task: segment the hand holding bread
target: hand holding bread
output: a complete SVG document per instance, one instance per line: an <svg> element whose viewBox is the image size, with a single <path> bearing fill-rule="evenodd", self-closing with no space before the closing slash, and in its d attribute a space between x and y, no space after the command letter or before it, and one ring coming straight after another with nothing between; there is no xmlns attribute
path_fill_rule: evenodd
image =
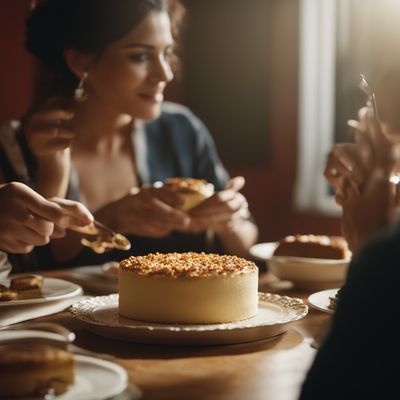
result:
<svg viewBox="0 0 400 400"><path fill-rule="evenodd" d="M227 184L224 190L215 193L200 204L189 211L190 223L187 231L194 232L198 232L210 229L217 233L233 229L236 222L248 217L249 215L247 199L239 192L243 187L245 182L243 177L239 176L231 179Z"/></svg>

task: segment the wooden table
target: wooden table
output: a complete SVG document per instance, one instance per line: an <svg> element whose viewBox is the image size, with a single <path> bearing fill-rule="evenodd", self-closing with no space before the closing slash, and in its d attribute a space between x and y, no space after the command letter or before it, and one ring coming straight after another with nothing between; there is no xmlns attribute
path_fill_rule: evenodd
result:
<svg viewBox="0 0 400 400"><path fill-rule="evenodd" d="M167 346L138 344L113 340L98 336L86 330L82 323L71 317L67 311L51 316L40 318L40 320L60 323L74 331L77 337L76 344L91 351L110 354L116 357L115 362L123 366L128 372L130 381L136 384L143 392L143 400L152 400L166 399L175 400L185 399L196 400L293 400L297 398L301 384L317 350L310 345L327 329L331 316L311 308L305 319L288 324L287 332L272 339L235 345L217 346ZM302 298L306 300L310 292L302 292L282 286L275 282L271 282L271 278L266 272L260 276L260 291L267 291L289 296ZM45 274L54 277L63 277L63 270Z"/></svg>

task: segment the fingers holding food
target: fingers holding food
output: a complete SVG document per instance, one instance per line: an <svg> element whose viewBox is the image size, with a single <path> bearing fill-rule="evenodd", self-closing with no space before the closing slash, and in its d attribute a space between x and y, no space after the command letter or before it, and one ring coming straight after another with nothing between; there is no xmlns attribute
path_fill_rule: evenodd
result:
<svg viewBox="0 0 400 400"><path fill-rule="evenodd" d="M187 178L181 178L176 177L170 178L164 184L173 191L179 194L183 198L183 202L177 207L182 211L187 212L191 209L197 206L201 203L208 198L213 195L214 191L214 185L206 181L201 179Z"/></svg>

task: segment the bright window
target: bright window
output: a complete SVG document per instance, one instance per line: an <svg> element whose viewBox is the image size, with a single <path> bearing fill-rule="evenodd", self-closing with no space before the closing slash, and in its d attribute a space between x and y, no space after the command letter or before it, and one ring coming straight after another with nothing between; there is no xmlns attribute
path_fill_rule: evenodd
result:
<svg viewBox="0 0 400 400"><path fill-rule="evenodd" d="M299 159L296 195L296 204L298 208L318 211L329 214L337 214L341 211L336 205L329 187L322 174L327 154L334 142L351 140L346 133L346 123L348 119L356 117L357 109L363 105L365 98L357 87L360 72L365 74L371 84L385 68L400 65L400 0L300 0L300 49L299 94Z"/></svg>

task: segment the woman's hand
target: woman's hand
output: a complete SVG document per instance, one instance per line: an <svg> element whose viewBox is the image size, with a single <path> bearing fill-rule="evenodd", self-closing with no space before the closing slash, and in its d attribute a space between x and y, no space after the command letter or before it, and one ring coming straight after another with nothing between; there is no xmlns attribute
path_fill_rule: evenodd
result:
<svg viewBox="0 0 400 400"><path fill-rule="evenodd" d="M96 213L96 217L107 225L111 227L116 231L126 235L130 234L134 235L150 237L161 237L166 236L175 230L185 230L189 224L190 220L187 214L176 209L177 206L183 204L184 200L180 194L172 191L165 186L153 187L133 188L129 194L122 198L114 202L107 205Z"/></svg>
<svg viewBox="0 0 400 400"><path fill-rule="evenodd" d="M0 186L0 219L1 223L0 236L0 249L13 253L28 253L36 246L44 245L48 243L55 230L55 226L59 226L62 230L58 232L58 236L64 232L61 231L70 225L73 221L74 224L85 225L91 222L93 218L89 212L80 204L66 200L61 199L57 199L56 202L47 200L24 184L18 182L6 183Z"/></svg>
<svg viewBox="0 0 400 400"><path fill-rule="evenodd" d="M366 182L363 192L347 201L343 207L343 211L341 223L342 227L342 234L346 239L353 254L357 253L370 237L391 222L394 212L396 206L393 195L393 184L389 182L388 178L383 169L377 168L370 176Z"/></svg>
<svg viewBox="0 0 400 400"><path fill-rule="evenodd" d="M209 198L204 201L200 204L189 211L190 220L190 224L185 231L194 233L204 231L208 229L212 230L217 234L232 230L237 223L245 218L249 217L248 203L244 196L239 191L244 187L245 181L243 177L238 176L229 181L224 190L215 193Z"/></svg>
<svg viewBox="0 0 400 400"><path fill-rule="evenodd" d="M378 166L388 168L390 150L391 144L383 134L379 123L376 117L371 114L371 110L365 106L358 111L359 121L353 120L348 121L349 128L351 128L355 138L355 143L344 143L336 144L329 153L328 160L324 170L324 174L326 178L336 191L336 202L343 206L344 203L355 196L359 195L373 170Z"/></svg>
<svg viewBox="0 0 400 400"><path fill-rule="evenodd" d="M27 116L24 121L23 132L31 150L36 157L48 156L68 148L75 134L68 128L68 123L74 116L71 102L64 98L60 97L55 97L48 100L39 106L33 109Z"/></svg>
<svg viewBox="0 0 400 400"><path fill-rule="evenodd" d="M90 212L82 203L67 199L54 197L47 200L58 205L61 209L62 217L53 223L55 224L53 234L50 236L53 238L59 238L65 236L66 232L65 233L66 229L72 228L78 226L84 226L88 225L92 223L94 219L93 215Z"/></svg>
<svg viewBox="0 0 400 400"><path fill-rule="evenodd" d="M340 206L348 198L358 194L359 192L359 188L366 179L368 175L368 171L364 164L363 157L360 151L360 147L356 144L352 143L341 143L334 145L329 154L327 162L324 171L324 176L335 190L336 201Z"/></svg>
<svg viewBox="0 0 400 400"><path fill-rule="evenodd" d="M36 174L36 189L45 197L64 197L67 191L69 181L70 165L70 150L69 148L74 137L74 133L69 126L73 115L71 101L60 97L49 99L38 107L32 110L25 119L23 127L23 131L30 149L36 157L38 164Z"/></svg>

